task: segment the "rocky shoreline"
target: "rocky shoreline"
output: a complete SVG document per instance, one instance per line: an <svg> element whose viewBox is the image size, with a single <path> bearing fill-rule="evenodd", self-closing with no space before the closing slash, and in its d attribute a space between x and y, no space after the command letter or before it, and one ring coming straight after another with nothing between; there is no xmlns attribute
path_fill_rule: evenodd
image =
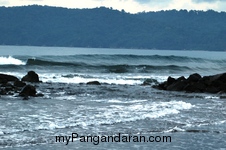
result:
<svg viewBox="0 0 226 150"><path fill-rule="evenodd" d="M40 83L38 74L33 71L29 71L20 81L17 77L10 75L4 74L0 74L0 95L14 95L23 97L23 99L28 99L29 96L33 96L34 97L39 96L43 96L43 94L39 93L37 93L36 88L32 83Z"/></svg>
<svg viewBox="0 0 226 150"><path fill-rule="evenodd" d="M197 73L193 73L195 74L191 74L188 78L186 78L183 76L180 77L176 79L169 76L167 80L167 81L164 82L153 86L153 88L160 89L158 90L177 91L183 91L193 93L215 93L213 94L220 93L226 93L226 73L219 74L208 76L203 76L203 77Z"/></svg>
<svg viewBox="0 0 226 150"><path fill-rule="evenodd" d="M0 95L10 95L22 97L24 100L28 100L30 96L31 97L40 97L45 96L41 93L38 93L36 89L41 83L43 82L39 80L39 76L36 72L32 71L30 71L20 80L16 77L12 75L2 74L0 74ZM87 85L102 85L97 81L86 82Z"/></svg>
<svg viewBox="0 0 226 150"><path fill-rule="evenodd" d="M141 85L152 85L149 83L154 83L153 88L161 90L172 91L182 91L192 93L216 93L220 94L222 93L226 93L226 73L219 74L208 76L202 76L196 73L193 74L191 74L187 79L183 76L180 77L176 79L169 76L167 80L168 81L162 82L164 83L159 83L155 80L146 81ZM15 76L4 74L0 74L0 95L11 95L21 97L25 100L29 99L29 97L40 97L45 96L41 93L38 93L36 89L43 82L39 80L39 76L36 72L32 71L30 71L20 80ZM102 84L97 81L90 81L92 82L87 82L86 85L100 85Z"/></svg>

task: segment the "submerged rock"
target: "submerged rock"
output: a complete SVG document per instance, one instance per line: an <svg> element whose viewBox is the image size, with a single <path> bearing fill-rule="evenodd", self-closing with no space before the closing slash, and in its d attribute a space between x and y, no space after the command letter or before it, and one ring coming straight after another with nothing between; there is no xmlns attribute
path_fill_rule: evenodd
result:
<svg viewBox="0 0 226 150"><path fill-rule="evenodd" d="M167 81L164 82L154 86L153 87L161 90L176 91L196 92L218 93L218 92L222 93L226 93L226 73L218 74L210 76L206 76L202 77L202 76L196 73L195 74L191 74L187 79L184 77L183 76L176 79L169 76L167 80Z"/></svg>
<svg viewBox="0 0 226 150"><path fill-rule="evenodd" d="M140 85L144 86L149 85L158 84L158 81L155 79L147 79Z"/></svg>
<svg viewBox="0 0 226 150"><path fill-rule="evenodd" d="M37 73L33 71L30 71L26 74L28 75L26 75L21 79L22 81L33 82L40 82L39 79L39 77Z"/></svg>
<svg viewBox="0 0 226 150"><path fill-rule="evenodd" d="M86 85L101 85L100 82L96 81L91 81L86 83L88 84Z"/></svg>

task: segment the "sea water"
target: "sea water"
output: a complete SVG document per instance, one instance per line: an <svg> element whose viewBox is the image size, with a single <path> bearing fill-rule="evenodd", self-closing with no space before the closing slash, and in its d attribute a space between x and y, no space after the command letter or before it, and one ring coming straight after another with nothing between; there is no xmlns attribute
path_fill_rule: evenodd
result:
<svg viewBox="0 0 226 150"><path fill-rule="evenodd" d="M150 87L158 82L162 82L166 80L168 76L177 77L183 76L187 77L193 73L198 73L203 76L226 72L226 57L225 52L193 51L151 50L109 49L49 47L14 46L0 46L0 73L13 75L21 79L28 71L32 70L38 73L42 83L36 84L38 92L43 93L44 97L32 97L27 101L22 100L22 98L15 96L0 96L0 148L9 149L198 149L226 149L226 94L193 93L161 91ZM85 85L90 81L99 81L102 85ZM150 81L148 86L142 86L144 81ZM102 140L110 136L110 141ZM77 137L72 140L72 135ZM89 136L89 140L84 138ZM166 136L168 139L163 140Z"/></svg>

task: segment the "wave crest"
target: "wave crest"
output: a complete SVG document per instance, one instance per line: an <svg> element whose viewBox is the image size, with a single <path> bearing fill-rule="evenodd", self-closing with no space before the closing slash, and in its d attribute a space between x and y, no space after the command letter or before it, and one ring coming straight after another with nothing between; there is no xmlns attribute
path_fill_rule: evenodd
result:
<svg viewBox="0 0 226 150"><path fill-rule="evenodd" d="M14 58L10 56L6 57L0 56L0 65L26 65L26 63L18 59Z"/></svg>

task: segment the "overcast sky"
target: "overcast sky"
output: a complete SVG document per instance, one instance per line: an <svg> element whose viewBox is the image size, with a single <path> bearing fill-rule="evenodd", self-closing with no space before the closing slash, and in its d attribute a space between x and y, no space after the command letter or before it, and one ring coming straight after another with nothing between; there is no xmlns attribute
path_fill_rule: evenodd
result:
<svg viewBox="0 0 226 150"><path fill-rule="evenodd" d="M133 13L145 11L147 12L150 11L164 10L175 9L180 10L178 9L197 10L205 10L212 9L218 11L226 11L226 0L0 0L0 6L15 6L30 5L35 4L42 5L57 6L71 8L93 8L103 6L107 7L111 7L114 9L122 10L123 9L127 12Z"/></svg>

